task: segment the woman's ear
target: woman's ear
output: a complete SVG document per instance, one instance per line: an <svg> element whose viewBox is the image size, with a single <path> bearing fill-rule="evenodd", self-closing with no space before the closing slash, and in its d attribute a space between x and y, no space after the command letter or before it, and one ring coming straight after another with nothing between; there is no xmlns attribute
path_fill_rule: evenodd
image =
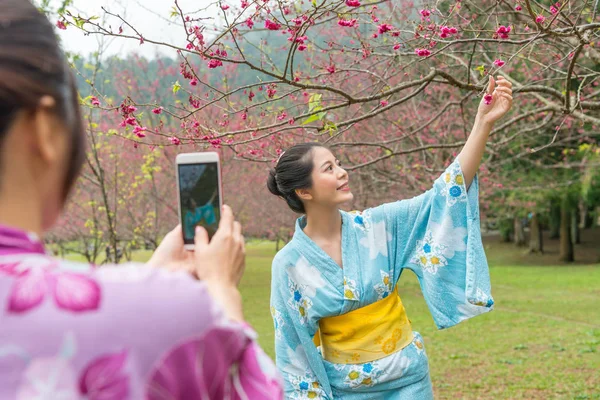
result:
<svg viewBox="0 0 600 400"><path fill-rule="evenodd" d="M56 137L56 129L54 129L57 122L55 117L52 112L52 108L56 105L54 98L46 95L41 98L39 104L32 117L33 119L32 123L34 128L35 146L38 153L44 162L49 164L57 161L61 155L61 143Z"/></svg>
<svg viewBox="0 0 600 400"><path fill-rule="evenodd" d="M300 199L304 201L308 201L313 199L313 197L309 189L296 189L295 192Z"/></svg>

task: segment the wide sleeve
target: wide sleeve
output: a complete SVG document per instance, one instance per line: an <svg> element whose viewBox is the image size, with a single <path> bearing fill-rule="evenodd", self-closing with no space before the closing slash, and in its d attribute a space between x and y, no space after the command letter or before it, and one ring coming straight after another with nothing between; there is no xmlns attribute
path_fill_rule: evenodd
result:
<svg viewBox="0 0 600 400"><path fill-rule="evenodd" d="M274 378L276 374L271 362L254 340L257 335L248 327L243 327L238 324L221 324L210 329L201 337L188 339L172 349L157 366L151 375L146 398L153 400L159 400L169 398L200 398L219 399L223 398L240 399L283 399L283 392L279 380Z"/></svg>
<svg viewBox="0 0 600 400"><path fill-rule="evenodd" d="M410 269L417 275L423 294L436 325L441 329L450 327L466 319L491 310L494 304L491 294L491 288L488 265L481 238L478 198L478 176L475 177L468 190L465 185L465 181L459 161L455 160L435 181L432 188L423 194L414 198L386 204L371 210L372 218L379 219L385 224L388 235L389 264L396 283L403 269Z"/></svg>
<svg viewBox="0 0 600 400"><path fill-rule="evenodd" d="M331 390L323 364L322 358L313 342L313 337L316 330L307 315L308 309L311 305L311 300L305 290L288 275L285 262L279 254L273 261L270 307L274 323L275 339L276 365L284 380L285 398L320 399L332 399Z"/></svg>
<svg viewBox="0 0 600 400"><path fill-rule="evenodd" d="M257 344L257 335L248 325L234 322L226 318L219 304L212 299L204 283L192 279L188 274L138 266L100 267L95 276L103 290L103 307L106 311L104 318L110 318L128 338L114 340L127 347L138 365L150 366L150 370L144 374L147 378L144 398L155 400L171 398L183 398L282 399L283 395L281 379L273 363ZM130 344L124 342L132 336Z"/></svg>

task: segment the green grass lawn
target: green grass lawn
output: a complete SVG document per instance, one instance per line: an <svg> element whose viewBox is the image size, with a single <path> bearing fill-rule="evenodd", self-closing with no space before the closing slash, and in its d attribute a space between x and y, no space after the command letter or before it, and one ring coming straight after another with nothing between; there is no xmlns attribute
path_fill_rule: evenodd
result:
<svg viewBox="0 0 600 400"><path fill-rule="evenodd" d="M416 280L412 274L406 272L401 279L401 295L414 329L423 334L429 358L432 378L437 399L600 399L600 265L551 265L553 246L548 247L549 256L527 256L509 244L502 244L493 240L486 240L486 248L491 268L492 286L496 304L495 311L472 319L446 331L437 331L430 316ZM273 358L273 326L269 311L270 267L275 248L271 242L255 243L248 245L247 270L241 285L246 317L260 335L260 344ZM147 251L134 256L141 262L150 255ZM597 245L588 241L588 252L594 252Z"/></svg>

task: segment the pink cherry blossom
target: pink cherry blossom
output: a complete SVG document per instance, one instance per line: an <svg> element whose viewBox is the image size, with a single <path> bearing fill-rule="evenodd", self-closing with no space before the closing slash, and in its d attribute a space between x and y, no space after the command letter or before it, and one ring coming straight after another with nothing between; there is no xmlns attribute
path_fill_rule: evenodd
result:
<svg viewBox="0 0 600 400"><path fill-rule="evenodd" d="M361 4L359 0L346 0L346 5L350 7L359 7Z"/></svg>
<svg viewBox="0 0 600 400"><path fill-rule="evenodd" d="M245 21L245 24L249 27L247 28L252 29L254 25L253 19L249 18Z"/></svg>
<svg viewBox="0 0 600 400"><path fill-rule="evenodd" d="M306 50L307 46L303 44L298 46L298 51L302 51Z"/></svg>
<svg viewBox="0 0 600 400"><path fill-rule="evenodd" d="M423 57L427 57L431 55L431 51L427 49L417 48L416 50L415 48L415 53L419 56Z"/></svg>
<svg viewBox="0 0 600 400"><path fill-rule="evenodd" d="M484 104L489 105L490 105L493 99L493 96L490 94L486 94L484 97Z"/></svg>
<svg viewBox="0 0 600 400"><path fill-rule="evenodd" d="M445 26L441 26L440 28L440 32L438 33L441 38L447 38L457 33L458 32L457 28L453 27Z"/></svg>
<svg viewBox="0 0 600 400"><path fill-rule="evenodd" d="M281 27L281 25L269 19L268 18L265 22L265 28L269 30L279 30Z"/></svg>
<svg viewBox="0 0 600 400"><path fill-rule="evenodd" d="M381 34L382 34L389 31L393 30L394 28L392 25L388 24L380 24L378 28L378 33Z"/></svg>
<svg viewBox="0 0 600 400"><path fill-rule="evenodd" d="M401 48L401 44L398 43L394 45L393 48L395 50L397 50Z"/></svg>
<svg viewBox="0 0 600 400"><path fill-rule="evenodd" d="M173 145L180 145L181 143L180 139L176 137L170 137L169 140Z"/></svg>
<svg viewBox="0 0 600 400"><path fill-rule="evenodd" d="M247 8L249 4L247 0L241 0L241 7L242 9Z"/></svg>
<svg viewBox="0 0 600 400"><path fill-rule="evenodd" d="M545 17L543 15L540 15L536 16L535 22L539 24L543 24L545 20Z"/></svg>
<svg viewBox="0 0 600 400"><path fill-rule="evenodd" d="M558 10L554 5L550 7L550 10L552 14L557 14L558 12Z"/></svg>
<svg viewBox="0 0 600 400"><path fill-rule="evenodd" d="M56 25L59 29L64 30L68 29L67 28L66 25L62 20L58 20L56 23Z"/></svg>
<svg viewBox="0 0 600 400"><path fill-rule="evenodd" d="M431 13L430 11L426 9L423 9L418 12L424 17L428 17L432 14Z"/></svg>
<svg viewBox="0 0 600 400"><path fill-rule="evenodd" d="M511 30L511 27L509 26L499 26L497 29L496 34L502 39L507 39L509 38L509 34Z"/></svg>
<svg viewBox="0 0 600 400"><path fill-rule="evenodd" d="M287 39L290 41L295 41L296 43L303 44L307 41L307 36L304 36L296 37L293 36Z"/></svg>
<svg viewBox="0 0 600 400"><path fill-rule="evenodd" d="M495 58L494 63L497 67L501 67L506 64L505 63L503 60L499 59L496 59Z"/></svg>
<svg viewBox="0 0 600 400"><path fill-rule="evenodd" d="M135 126L133 132L137 137L142 138L146 137L145 131L148 129L145 127Z"/></svg>
<svg viewBox="0 0 600 400"><path fill-rule="evenodd" d="M215 59L210 59L208 63L208 68L213 69L219 67L223 65L222 61Z"/></svg>
<svg viewBox="0 0 600 400"><path fill-rule="evenodd" d="M332 74L335 73L336 69L334 64L330 65L326 68L328 72Z"/></svg>
<svg viewBox="0 0 600 400"><path fill-rule="evenodd" d="M157 114L157 115L162 113L163 107L159 107L154 109L151 111L155 114Z"/></svg>
<svg viewBox="0 0 600 400"><path fill-rule="evenodd" d="M94 106L100 106L100 102L97 97L96 98L95 96L91 98L91 104Z"/></svg>
<svg viewBox="0 0 600 400"><path fill-rule="evenodd" d="M226 4L222 4L221 7L222 11L223 9L224 11L229 9L230 7L230 6Z"/></svg>
<svg viewBox="0 0 600 400"><path fill-rule="evenodd" d="M515 8L516 11L520 11L522 10L522 6L520 5L516 5Z"/></svg>
<svg viewBox="0 0 600 400"><path fill-rule="evenodd" d="M381 100L380 105L383 107L387 106L390 103L386 100Z"/></svg>
<svg viewBox="0 0 600 400"><path fill-rule="evenodd" d="M191 80L190 83L191 86L196 86L198 83L197 79L195 78Z"/></svg>
<svg viewBox="0 0 600 400"><path fill-rule="evenodd" d="M357 23L357 19L351 19L349 20L341 19L338 21L338 25L344 27L355 27Z"/></svg>
<svg viewBox="0 0 600 400"><path fill-rule="evenodd" d="M200 108L200 100L196 99L192 96L190 95L188 100L190 105L195 108Z"/></svg>

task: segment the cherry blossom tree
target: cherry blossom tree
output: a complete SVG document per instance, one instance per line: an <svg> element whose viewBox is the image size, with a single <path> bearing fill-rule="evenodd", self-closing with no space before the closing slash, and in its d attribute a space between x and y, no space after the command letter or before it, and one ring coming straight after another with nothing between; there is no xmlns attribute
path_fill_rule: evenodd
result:
<svg viewBox="0 0 600 400"><path fill-rule="evenodd" d="M263 197L258 194L267 170L286 147L300 141L318 141L331 147L351 172L356 201L352 207L359 208L400 197L408 197L424 190L464 144L490 75L502 75L513 83L515 102L512 112L492 130L481 172L482 211L498 221L509 217L512 222L534 209L549 210L548 200L575 181L581 182L596 163L591 157L575 161L566 155L587 144L591 154L598 154L598 131L600 103L597 99L600 57L596 44L600 21L594 0L543 1L525 0L394 1L386 0L237 0L212 2L205 7L219 7L221 14L217 21L204 17L203 9L187 9L176 0L169 16L181 29L181 41L167 42L149 32L143 32L116 11L106 8L101 16L79 15L68 2L56 16L58 29L79 29L89 36L135 40L142 46L151 43L171 50L178 66L166 65L159 80L142 83L133 79L148 65L141 61L123 74L122 92L110 95L97 86L91 88L93 97L87 105L114 117L114 133L132 149L218 150L235 166L242 160L255 162L258 167L232 167L231 172L246 177L236 188L248 188L237 197L246 199L239 209L258 200L247 220L262 221L273 216L268 207L263 218L256 216ZM490 199L503 199L503 207L496 207ZM538 193L532 198L523 198L523 193ZM151 92L160 85L169 90ZM256 231L264 236L271 227Z"/></svg>

